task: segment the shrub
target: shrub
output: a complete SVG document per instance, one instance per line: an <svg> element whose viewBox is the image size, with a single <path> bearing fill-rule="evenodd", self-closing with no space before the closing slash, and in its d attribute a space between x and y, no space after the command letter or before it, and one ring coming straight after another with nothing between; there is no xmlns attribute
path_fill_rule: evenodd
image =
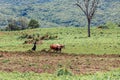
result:
<svg viewBox="0 0 120 80"><path fill-rule="evenodd" d="M7 26L5 30L7 31L11 31L20 30L20 29L17 25L10 23L12 24L8 24L8 28Z"/></svg>
<svg viewBox="0 0 120 80"><path fill-rule="evenodd" d="M72 74L70 71L65 68L60 68L57 72L56 74L58 75L56 76L67 75L71 76Z"/></svg>
<svg viewBox="0 0 120 80"><path fill-rule="evenodd" d="M8 22L8 26L4 29L7 31L13 31L18 30L22 30L30 28L33 29L34 28L38 28L39 26L39 25L38 21L34 20L35 19L31 19L29 23L28 23L27 19L23 18L18 18L20 19L9 19Z"/></svg>
<svg viewBox="0 0 120 80"><path fill-rule="evenodd" d="M115 24L118 25L116 26L120 27L120 22Z"/></svg>
<svg viewBox="0 0 120 80"><path fill-rule="evenodd" d="M23 17L24 18L14 19L10 19L6 20L8 21L8 24L6 28L4 29L7 31L13 31L18 30L22 30L26 29L28 24L27 19Z"/></svg>
<svg viewBox="0 0 120 80"><path fill-rule="evenodd" d="M40 34L36 33L38 34L23 34L18 38L21 39L39 39L40 38Z"/></svg>
<svg viewBox="0 0 120 80"><path fill-rule="evenodd" d="M33 29L34 28L38 28L39 26L39 25L38 21L37 21L33 19L31 19L28 25L29 28Z"/></svg>
<svg viewBox="0 0 120 80"><path fill-rule="evenodd" d="M24 39L28 37L28 34L23 34L18 38L20 39Z"/></svg>

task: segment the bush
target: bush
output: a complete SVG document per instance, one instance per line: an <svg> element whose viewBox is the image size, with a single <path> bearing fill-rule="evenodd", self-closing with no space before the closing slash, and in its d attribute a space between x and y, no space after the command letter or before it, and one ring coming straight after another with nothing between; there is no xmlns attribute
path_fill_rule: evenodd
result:
<svg viewBox="0 0 120 80"><path fill-rule="evenodd" d="M118 25L116 26L120 27L120 22L115 24Z"/></svg>
<svg viewBox="0 0 120 80"><path fill-rule="evenodd" d="M72 76L72 73L65 68L62 68L58 70L56 74L58 75L56 76L67 75Z"/></svg>
<svg viewBox="0 0 120 80"><path fill-rule="evenodd" d="M8 28L7 26L5 30L7 31L11 31L20 30L20 29L17 25L13 24L8 24Z"/></svg>
<svg viewBox="0 0 120 80"><path fill-rule="evenodd" d="M33 29L34 28L38 28L39 26L39 25L38 21L37 21L33 19L30 20L30 22L26 21L28 20L24 18L20 18L18 19L9 19L8 22L8 26L4 29L7 31L11 31L20 30L24 30L29 28Z"/></svg>
<svg viewBox="0 0 120 80"><path fill-rule="evenodd" d="M38 21L37 21L33 19L31 19L28 25L29 28L33 29L34 28L38 28L39 26L39 25Z"/></svg>
<svg viewBox="0 0 120 80"><path fill-rule="evenodd" d="M23 34L18 38L20 39L24 39L28 37L28 34Z"/></svg>
<svg viewBox="0 0 120 80"><path fill-rule="evenodd" d="M8 26L4 29L7 31L12 31L19 30L23 30L27 28L28 24L27 19L25 18L21 18L17 19L11 19L7 20L8 22Z"/></svg>

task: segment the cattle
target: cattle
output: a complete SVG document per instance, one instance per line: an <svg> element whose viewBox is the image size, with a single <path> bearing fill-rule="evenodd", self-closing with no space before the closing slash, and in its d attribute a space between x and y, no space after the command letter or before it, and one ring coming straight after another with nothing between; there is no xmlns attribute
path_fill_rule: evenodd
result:
<svg viewBox="0 0 120 80"><path fill-rule="evenodd" d="M50 50L52 50L56 52L61 52L62 48L65 48L65 45L59 44L51 44L50 46Z"/></svg>

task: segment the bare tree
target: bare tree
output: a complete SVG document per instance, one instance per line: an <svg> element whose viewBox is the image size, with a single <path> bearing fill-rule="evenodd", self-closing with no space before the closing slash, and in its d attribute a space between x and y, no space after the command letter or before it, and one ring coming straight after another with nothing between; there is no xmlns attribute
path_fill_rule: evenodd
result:
<svg viewBox="0 0 120 80"><path fill-rule="evenodd" d="M75 0L77 1L76 4L84 13L87 19L88 25L88 37L90 37L90 27L91 21L97 9L97 8L99 1L100 0Z"/></svg>

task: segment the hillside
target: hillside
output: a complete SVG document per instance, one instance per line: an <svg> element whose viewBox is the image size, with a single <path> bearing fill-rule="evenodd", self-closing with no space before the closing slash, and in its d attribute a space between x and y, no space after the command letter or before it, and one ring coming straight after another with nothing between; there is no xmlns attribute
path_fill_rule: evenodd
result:
<svg viewBox="0 0 120 80"><path fill-rule="evenodd" d="M86 18L84 16L83 12L80 11L79 8L74 5L75 3L75 1L73 0L28 0L0 0L0 19L0 26L3 27L7 25L9 19L17 19L21 17L24 17L29 20L29 19L34 18L32 19L37 19L41 25L41 27L46 27L63 26L74 26L78 27L81 26L85 26L86 24ZM110 22L114 22L118 23L120 18L120 4L119 6L120 2L119 0L101 0L99 7L95 16L93 20L92 25L96 25L103 24L109 21Z"/></svg>
<svg viewBox="0 0 120 80"><path fill-rule="evenodd" d="M63 44L65 45L65 49L62 50L62 52L67 53L84 54L119 54L120 52L120 32L119 28L109 29L99 29L92 27L91 30L91 36L93 37L87 37L87 30L86 28L74 27L56 27L52 28L46 28L28 29L20 31L10 31L12 32L6 31L1 31L0 34L0 51L27 51L31 49L33 45L34 40L35 38L38 42L36 51L40 51L45 49L47 50L51 47L48 45L53 44Z"/></svg>

